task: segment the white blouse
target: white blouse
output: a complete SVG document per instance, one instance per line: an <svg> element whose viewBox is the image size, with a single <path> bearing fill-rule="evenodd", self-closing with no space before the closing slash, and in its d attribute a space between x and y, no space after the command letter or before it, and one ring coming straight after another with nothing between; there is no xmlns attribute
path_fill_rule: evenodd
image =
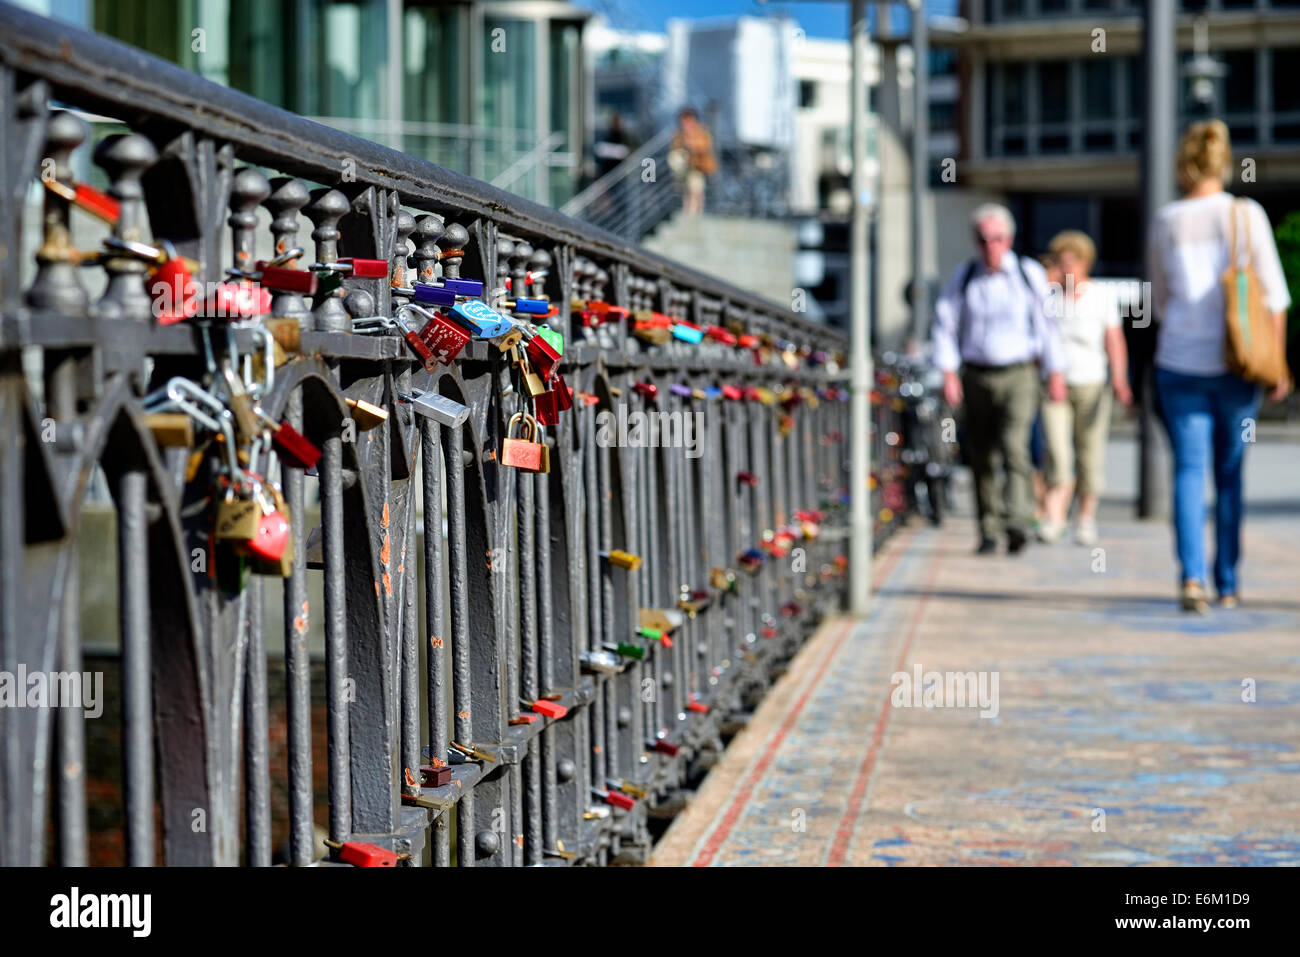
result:
<svg viewBox="0 0 1300 957"><path fill-rule="evenodd" d="M1148 236L1147 265L1156 312L1161 320L1154 363L1159 367L1186 374L1208 376L1227 372L1224 360L1225 304L1219 279L1228 265L1229 216L1236 198L1226 192L1169 202L1158 211ZM1236 212L1238 245L1243 245L1248 222L1251 261L1262 287L1267 308L1272 312L1287 310L1291 302L1267 215L1257 202L1245 198Z"/></svg>

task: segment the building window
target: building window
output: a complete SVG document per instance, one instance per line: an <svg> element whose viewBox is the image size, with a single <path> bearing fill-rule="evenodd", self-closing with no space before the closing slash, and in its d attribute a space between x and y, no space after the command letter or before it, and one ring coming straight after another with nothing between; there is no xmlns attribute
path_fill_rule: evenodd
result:
<svg viewBox="0 0 1300 957"><path fill-rule="evenodd" d="M1083 94L1084 118L1090 120L1107 120L1115 115L1115 90L1114 61L1107 58L1095 58L1083 61Z"/></svg>
<svg viewBox="0 0 1300 957"><path fill-rule="evenodd" d="M928 63L930 76L945 76L957 74L958 60L956 51L952 48L940 47L930 47Z"/></svg>
<svg viewBox="0 0 1300 957"><path fill-rule="evenodd" d="M931 132L948 132L956 129L956 102L938 102L931 100L929 104L929 115Z"/></svg>
<svg viewBox="0 0 1300 957"><path fill-rule="evenodd" d="M1300 140L1300 86L1295 82L1293 65L1300 56L1300 48L1276 48L1271 50L1272 70L1271 85L1273 117L1273 140L1283 142L1294 142Z"/></svg>
<svg viewBox="0 0 1300 957"><path fill-rule="evenodd" d="M799 108L813 108L816 104L817 85L816 81L810 80L799 80Z"/></svg>
<svg viewBox="0 0 1300 957"><path fill-rule="evenodd" d="M1040 99L1040 121L1045 124L1064 123L1070 120L1069 65L1066 61L1041 62L1038 67Z"/></svg>

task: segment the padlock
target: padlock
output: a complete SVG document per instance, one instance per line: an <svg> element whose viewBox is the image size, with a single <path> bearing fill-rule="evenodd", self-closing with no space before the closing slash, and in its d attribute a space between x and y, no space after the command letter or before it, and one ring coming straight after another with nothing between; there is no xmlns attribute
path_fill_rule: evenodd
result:
<svg viewBox="0 0 1300 957"><path fill-rule="evenodd" d="M276 450L283 465L301 469L310 469L316 466L322 454L320 449L286 421L277 423L258 407L255 411L270 430L273 446Z"/></svg>
<svg viewBox="0 0 1300 957"><path fill-rule="evenodd" d="M582 670L589 673L602 674L617 674L623 670L623 662L611 651L602 649L584 651L580 653L580 662Z"/></svg>
<svg viewBox="0 0 1300 957"><path fill-rule="evenodd" d="M368 431L381 425L388 420L388 411L368 401L349 398L345 398L345 403L349 406L353 420L362 431Z"/></svg>
<svg viewBox="0 0 1300 957"><path fill-rule="evenodd" d="M452 740L448 745L450 751L464 758L487 763L495 763L497 758L493 755L483 751L472 746L468 746Z"/></svg>
<svg viewBox="0 0 1300 957"><path fill-rule="evenodd" d="M679 745L673 744L663 739L651 739L646 742L647 749L656 753L660 753L670 757L675 757L678 753L680 749Z"/></svg>
<svg viewBox="0 0 1300 957"><path fill-rule="evenodd" d="M339 852L339 859L345 863L360 867L395 867L401 858L397 853L374 844L365 842L349 841L341 844L327 839L323 842L329 847Z"/></svg>
<svg viewBox="0 0 1300 957"><path fill-rule="evenodd" d="M517 298L505 300L501 305L516 312L532 315L544 315L548 313L550 308L549 302L543 299Z"/></svg>
<svg viewBox="0 0 1300 957"><path fill-rule="evenodd" d="M502 315L480 300L467 300L456 304L450 311L451 318L465 328L476 339L494 339L502 335L513 331L515 324L508 318Z"/></svg>
<svg viewBox="0 0 1300 957"><path fill-rule="evenodd" d="M269 487L272 498L274 511L280 514L289 527L279 559L270 560L250 552L254 570L257 574L287 578L293 573L294 561L294 538L291 527L292 523L290 512L286 501L278 486L270 483Z"/></svg>
<svg viewBox="0 0 1300 957"><path fill-rule="evenodd" d="M661 636L669 633L681 624L682 620L680 612L676 610L667 611L655 608L643 608L639 608L639 624L642 629L650 629L660 632Z"/></svg>
<svg viewBox="0 0 1300 957"><path fill-rule="evenodd" d="M547 344L557 357L562 356L564 347L564 338L562 333L552 328L548 325L544 324L538 326L535 333Z"/></svg>
<svg viewBox="0 0 1300 957"><path fill-rule="evenodd" d="M335 263L321 264L331 270L337 270L356 279L382 279L388 277L389 265L388 260L378 259L367 259L349 257L338 259Z"/></svg>
<svg viewBox="0 0 1300 957"><path fill-rule="evenodd" d="M606 783L607 787L617 790L634 798L644 799L648 793L646 789L636 785L632 782L624 781L612 778L607 778Z"/></svg>
<svg viewBox="0 0 1300 957"><path fill-rule="evenodd" d="M527 358L527 353L518 354L518 364L523 380L524 390L530 398L535 399L540 396L546 394L547 390L542 378L533 368Z"/></svg>
<svg viewBox="0 0 1300 957"><path fill-rule="evenodd" d="M491 339L498 351L504 353L512 351L522 341L525 328L523 324L509 319L509 327L498 336Z"/></svg>
<svg viewBox="0 0 1300 957"><path fill-rule="evenodd" d="M621 550L612 550L608 552L602 552L600 556L607 559L612 565L627 570L634 571L640 568L642 559L638 556Z"/></svg>
<svg viewBox="0 0 1300 957"><path fill-rule="evenodd" d="M658 388L653 383L638 381L633 384L633 390L644 397L649 400L656 400L658 393Z"/></svg>
<svg viewBox="0 0 1300 957"><path fill-rule="evenodd" d="M257 535L263 515L262 507L251 496L243 497L232 487L227 489L226 495L217 505L214 530L214 537L218 540L227 540L241 542L249 541Z"/></svg>
<svg viewBox="0 0 1300 957"><path fill-rule="evenodd" d="M526 345L525 350L528 360L543 379L549 379L558 367L560 360L560 354L545 337L539 333L531 338Z"/></svg>
<svg viewBox="0 0 1300 957"><path fill-rule="evenodd" d="M682 322L676 322L672 328L672 334L674 338L692 344L697 344L701 342L704 335L703 330L693 324Z"/></svg>
<svg viewBox="0 0 1300 957"><path fill-rule="evenodd" d="M153 433L154 441L159 447L190 448L194 446L195 438L192 419L187 415L182 413L155 412L145 414L143 418L145 425Z"/></svg>
<svg viewBox="0 0 1300 957"><path fill-rule="evenodd" d="M509 420L499 459L502 465L542 473L549 473L549 448L542 442L533 441L538 427L534 417L519 411ZM516 421L522 422L521 429L527 427L526 437L515 438L511 435Z"/></svg>
<svg viewBox="0 0 1300 957"><path fill-rule="evenodd" d="M223 282L212 287L203 308L203 315L213 318L252 318L270 313L272 304L272 297L270 292L250 282ZM278 335L276 338L287 351L299 351L297 346L289 350ZM295 330L299 326L296 320L293 323Z"/></svg>
<svg viewBox="0 0 1300 957"><path fill-rule="evenodd" d="M564 718L568 712L567 707L546 699L539 699L532 702L522 702L524 706L541 715L556 720Z"/></svg>
<svg viewBox="0 0 1300 957"><path fill-rule="evenodd" d="M757 487L760 481L758 476L751 472L742 470L737 473L737 481L752 487Z"/></svg>
<svg viewBox="0 0 1300 957"><path fill-rule="evenodd" d="M696 700L694 694L692 694L686 706L686 710L695 713L707 714L711 708L706 703Z"/></svg>
<svg viewBox="0 0 1300 957"><path fill-rule="evenodd" d="M399 317L403 310L410 310L424 317L426 321L424 325L418 332L418 338L428 347L437 363L450 366L470 340L469 334L455 323L448 319L444 313L436 311L431 312L412 305L408 305L399 310Z"/></svg>
<svg viewBox="0 0 1300 957"><path fill-rule="evenodd" d="M737 344L737 337L732 333L726 329L720 326L706 326L705 334L712 340L720 343L724 345L733 346Z"/></svg>
<svg viewBox="0 0 1300 957"><path fill-rule="evenodd" d="M687 398L692 398L693 392L690 386L680 383L674 383L670 385L671 393L680 397Z"/></svg>
<svg viewBox="0 0 1300 957"><path fill-rule="evenodd" d="M454 306L458 300L456 294L442 286L426 283L415 282L410 289L415 302L423 306L444 307L449 308Z"/></svg>
<svg viewBox="0 0 1300 957"><path fill-rule="evenodd" d="M256 265L256 271L254 277L262 287L275 291L297 293L307 296L317 295L318 279L314 272L270 264L260 260Z"/></svg>
<svg viewBox="0 0 1300 957"><path fill-rule="evenodd" d="M645 649L641 646L623 642L603 645L605 649L611 651L620 656L637 660L643 660L645 655Z"/></svg>
<svg viewBox="0 0 1300 957"><path fill-rule="evenodd" d="M440 765L427 765L420 768L422 786L427 788L441 787L452 782L452 768L448 765L442 764Z"/></svg>
<svg viewBox="0 0 1300 957"><path fill-rule="evenodd" d="M724 398L734 401L738 401L742 399L744 394L740 387L733 385L723 385L721 388L721 393Z"/></svg>
<svg viewBox="0 0 1300 957"><path fill-rule="evenodd" d="M116 199L83 183L79 183L71 187L52 179L43 178L44 185L52 192L112 226L116 225L120 217L120 205Z"/></svg>
<svg viewBox="0 0 1300 957"><path fill-rule="evenodd" d="M550 390L534 398L534 411L538 424L542 426L554 426L559 424L559 416L561 412L569 410L573 406L574 392L565 382L562 375L557 373Z"/></svg>
<svg viewBox="0 0 1300 957"><path fill-rule="evenodd" d="M597 789L593 787L591 790L594 795L605 801L609 805L626 810L631 810L635 805L635 800L629 796L615 791Z"/></svg>
<svg viewBox="0 0 1300 957"><path fill-rule="evenodd" d="M742 348L750 349L754 349L758 348L760 344L757 336L750 334L743 334L738 336L737 344Z"/></svg>
<svg viewBox="0 0 1300 957"><path fill-rule="evenodd" d="M473 298L481 297L483 293L483 283L478 280L443 277L442 286L458 297ZM442 258L446 259L451 257L453 251L443 251Z"/></svg>
<svg viewBox="0 0 1300 957"><path fill-rule="evenodd" d="M469 417L469 408L448 397L429 391L417 391L411 396L399 396L409 402L417 413L432 419L443 426L454 427L462 425Z"/></svg>
<svg viewBox="0 0 1300 957"><path fill-rule="evenodd" d="M178 257L169 259L156 269L149 281L149 289L153 297L154 313L159 325L169 325L189 319L198 313L201 303L201 289L183 259Z"/></svg>
<svg viewBox="0 0 1300 957"><path fill-rule="evenodd" d="M291 538L291 530L288 518L269 501L263 501L261 505L261 513L255 534L241 545L253 558L270 563L279 563Z"/></svg>

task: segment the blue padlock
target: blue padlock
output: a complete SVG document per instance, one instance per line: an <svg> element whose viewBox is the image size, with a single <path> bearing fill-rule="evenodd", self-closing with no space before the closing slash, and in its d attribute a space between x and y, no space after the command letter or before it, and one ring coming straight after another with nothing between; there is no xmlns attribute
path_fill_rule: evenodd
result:
<svg viewBox="0 0 1300 957"><path fill-rule="evenodd" d="M483 292L483 281L454 278L443 278L443 287L457 296L476 298L481 297Z"/></svg>
<svg viewBox="0 0 1300 957"><path fill-rule="evenodd" d="M426 283L417 282L413 284L415 301L422 305L440 307L450 307L456 304L457 298L454 292L444 287Z"/></svg>
<svg viewBox="0 0 1300 957"><path fill-rule="evenodd" d="M523 298L506 301L506 306L516 312L527 314L544 315L549 312L550 306L546 300Z"/></svg>
<svg viewBox="0 0 1300 957"><path fill-rule="evenodd" d="M721 388L714 386L709 386L705 388L706 399L715 400L721 398L722 394Z"/></svg>
<svg viewBox="0 0 1300 957"><path fill-rule="evenodd" d="M676 339L693 344L697 344L702 341L704 334L703 330L692 326L679 323L675 323L672 328L672 334Z"/></svg>
<svg viewBox="0 0 1300 957"><path fill-rule="evenodd" d="M475 339L492 339L509 331L514 327L510 319L502 315L480 300L468 300L457 304L451 310L452 317L466 328Z"/></svg>

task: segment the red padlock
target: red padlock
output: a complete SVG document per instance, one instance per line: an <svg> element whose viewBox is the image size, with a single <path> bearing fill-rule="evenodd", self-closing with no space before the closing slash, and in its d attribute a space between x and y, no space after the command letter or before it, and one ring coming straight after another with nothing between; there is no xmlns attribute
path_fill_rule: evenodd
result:
<svg viewBox="0 0 1300 957"><path fill-rule="evenodd" d="M441 787L452 782L452 768L446 764L424 766L420 768L422 784L425 788Z"/></svg>
<svg viewBox="0 0 1300 957"><path fill-rule="evenodd" d="M632 387L634 391L648 399L652 400L656 398L658 393L657 386L651 383L637 381Z"/></svg>
<svg viewBox="0 0 1300 957"><path fill-rule="evenodd" d="M544 380L549 379L558 366L561 356L540 334L527 341L526 352L529 362L537 373Z"/></svg>
<svg viewBox="0 0 1300 957"><path fill-rule="evenodd" d="M419 332L419 336L431 352L435 360L444 365L450 365L470 341L470 334L439 312L435 312L433 316Z"/></svg>
<svg viewBox="0 0 1300 957"><path fill-rule="evenodd" d="M277 510L262 516L256 533L253 538L244 543L245 549L255 557L271 562L278 562L283 554L290 534L290 525L284 515Z"/></svg>
<svg viewBox="0 0 1300 957"><path fill-rule="evenodd" d="M430 345L415 331L403 328L402 333L405 340L427 372L435 372L438 364L438 359Z"/></svg>
<svg viewBox="0 0 1300 957"><path fill-rule="evenodd" d="M564 718L567 715L568 708L556 702L545 699L541 699L532 702L530 706L533 711L544 716L557 720Z"/></svg>
<svg viewBox="0 0 1300 957"><path fill-rule="evenodd" d="M733 385L723 385L721 389L723 396L729 400L738 401L743 397L743 392L740 387Z"/></svg>
<svg viewBox="0 0 1300 957"><path fill-rule="evenodd" d="M609 805L626 810L634 809L635 801L632 797L611 789L607 791L597 791L596 793Z"/></svg>
<svg viewBox="0 0 1300 957"><path fill-rule="evenodd" d="M378 259L341 258L336 262L350 267L351 278L364 279L387 278L389 266L387 261Z"/></svg>
<svg viewBox="0 0 1300 957"><path fill-rule="evenodd" d="M269 313L271 309L272 299L270 292L250 283L225 282L220 284L213 289L204 307L204 316L219 318L250 318Z"/></svg>
<svg viewBox="0 0 1300 957"><path fill-rule="evenodd" d="M656 739L649 743L649 749L654 752L664 754L671 757L677 755L680 749L679 746L662 739Z"/></svg>
<svg viewBox="0 0 1300 957"><path fill-rule="evenodd" d="M760 481L758 476L750 472L741 470L736 474L739 481L752 487L757 487Z"/></svg>
<svg viewBox="0 0 1300 957"><path fill-rule="evenodd" d="M277 426L272 426L272 443L280 458L282 464L301 469L310 469L316 466L322 454L320 449L287 422L282 422Z"/></svg>
<svg viewBox="0 0 1300 957"><path fill-rule="evenodd" d="M259 282L264 287L276 291L297 293L310 296L315 294L317 286L317 277L315 273L305 270L270 265L260 260L255 267L260 274Z"/></svg>
<svg viewBox="0 0 1300 957"><path fill-rule="evenodd" d="M754 349L761 345L756 335L749 334L745 334L738 337L738 345L743 348L750 349Z"/></svg>
<svg viewBox="0 0 1300 957"><path fill-rule="evenodd" d="M726 329L720 326L710 326L706 328L706 335L711 339L725 345L737 345L737 337Z"/></svg>
<svg viewBox="0 0 1300 957"><path fill-rule="evenodd" d="M687 703L686 708L689 711L696 713L707 714L710 709L708 704L696 700L693 698Z"/></svg>
<svg viewBox="0 0 1300 957"><path fill-rule="evenodd" d="M345 842L339 850L340 859L344 862L358 867L396 867L399 857L395 852L370 843L360 842Z"/></svg>
<svg viewBox="0 0 1300 957"><path fill-rule="evenodd" d="M149 287L152 294L155 314L160 325L169 325L183 321L195 315L199 310L201 290L182 258L174 258L166 261L154 271Z"/></svg>

